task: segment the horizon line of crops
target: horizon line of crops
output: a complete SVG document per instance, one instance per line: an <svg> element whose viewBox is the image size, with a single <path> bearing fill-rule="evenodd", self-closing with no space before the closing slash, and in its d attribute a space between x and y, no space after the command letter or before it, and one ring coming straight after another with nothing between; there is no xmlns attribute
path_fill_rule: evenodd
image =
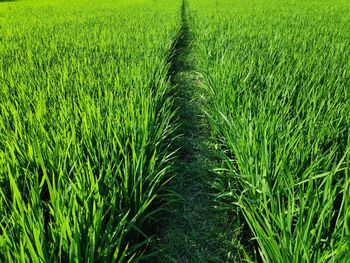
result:
<svg viewBox="0 0 350 263"><path fill-rule="evenodd" d="M204 80L203 84L207 89L205 110L219 142L218 149L227 159L225 167L218 167L221 171L216 186L220 192L221 208L236 212L246 226L241 230L243 235L241 242L245 247L239 260L273 262L349 262L350 232L350 83L350 30L350 3L343 0L328 2L312 1L203 1L191 0L191 22L198 54L197 61ZM246 241L248 228L251 237Z"/></svg>
<svg viewBox="0 0 350 263"><path fill-rule="evenodd" d="M0 4L0 197L0 260L8 262L32 260L36 262L139 261L143 255L137 251L149 241L143 228L158 209L152 205L166 179L165 175L170 166L171 153L168 149L174 129L172 122L174 115L171 98L167 96L170 88L168 77L168 59L173 41L180 29L180 1L110 1L99 2L73 1L26 1L16 5Z"/></svg>

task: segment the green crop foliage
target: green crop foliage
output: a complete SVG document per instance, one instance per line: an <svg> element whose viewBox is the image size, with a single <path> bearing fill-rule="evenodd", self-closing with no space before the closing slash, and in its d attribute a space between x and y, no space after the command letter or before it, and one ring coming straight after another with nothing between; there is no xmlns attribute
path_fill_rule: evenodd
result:
<svg viewBox="0 0 350 263"><path fill-rule="evenodd" d="M171 59L175 54L185 28L194 65L202 75L186 85L204 85L203 109L210 123L217 145L216 149L224 158L215 186L219 190L220 210L229 209L228 215L237 214L246 228L242 242L242 259L246 261L279 262L350 262L350 2L345 0L326 1L276 0L190 0L185 4L179 0L111 0L101 1L73 0L25 0L21 1L0 1L0 262L137 262L151 256L146 249L151 234L149 230L162 207L162 192L169 176L173 155L170 144L178 134L174 132L178 123L174 103L174 93L169 79ZM175 198L175 191L169 191L165 199Z"/></svg>
<svg viewBox="0 0 350 263"><path fill-rule="evenodd" d="M173 41L180 28L180 1L150 1L146 0L118 1L65 1L21 1L14 3L0 3L0 260L4 262L26 262L29 258L36 262L84 262L137 261L143 256L136 250L147 242L144 226L158 209L153 203L166 179L165 175L170 165L171 153L168 148L174 128L171 123L173 118L172 99L167 96L170 86L168 79L168 59Z"/></svg>
<svg viewBox="0 0 350 263"><path fill-rule="evenodd" d="M260 258L264 262L349 262L350 232L350 128L350 30L349 1L238 1L205 1L194 0L190 3L192 28L198 53L197 62L203 76L203 84L207 89L207 100L206 111L227 161L220 186L221 195L230 209L239 209L251 233L250 243L254 244L255 254L247 253L246 259Z"/></svg>

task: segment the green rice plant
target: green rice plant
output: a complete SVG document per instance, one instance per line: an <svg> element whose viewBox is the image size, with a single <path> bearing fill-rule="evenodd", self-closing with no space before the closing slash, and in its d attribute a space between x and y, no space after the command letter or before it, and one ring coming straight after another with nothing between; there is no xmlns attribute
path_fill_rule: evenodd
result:
<svg viewBox="0 0 350 263"><path fill-rule="evenodd" d="M251 261L260 259L264 262L349 262L350 232L350 191L349 187L350 149L350 81L349 2L341 0L331 2L315 1L194 1L191 5L191 22L198 54L197 62L203 76L203 84L206 88L207 105L205 109L219 143L218 148L226 158L226 167L219 167L223 172L218 186L221 191L220 196L230 210L239 208L244 222L250 229L251 240L241 240L252 248L244 254L245 260Z"/></svg>
<svg viewBox="0 0 350 263"><path fill-rule="evenodd" d="M166 180L165 176L170 164L171 153L168 148L173 130L172 99L167 97L170 86L167 75L169 67L167 60L173 40L180 28L180 1L151 1L76 1L23 1L16 3L1 3L0 8L0 227L0 260L6 262L23 262L30 259L36 262L89 262L102 261L135 262L143 258L142 248L150 240L144 230L151 218L159 209L154 202Z"/></svg>

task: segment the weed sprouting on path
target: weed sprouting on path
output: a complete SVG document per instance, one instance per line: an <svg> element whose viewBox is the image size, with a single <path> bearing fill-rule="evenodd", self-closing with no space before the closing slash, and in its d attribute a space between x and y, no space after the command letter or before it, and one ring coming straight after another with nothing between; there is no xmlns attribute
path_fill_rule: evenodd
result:
<svg viewBox="0 0 350 263"><path fill-rule="evenodd" d="M225 240L230 240L224 236L237 227L225 228L228 224L232 226L232 222L225 222L227 216L220 212L214 210L213 193L209 183L214 181L215 175L212 170L220 159L215 155L214 144L211 138L207 120L202 111L202 92L200 82L200 74L196 71L195 62L195 56L193 51L191 30L189 24L188 3L184 0L182 8L182 29L174 47L174 55L171 61L170 79L175 88L174 95L174 106L177 112L177 121L179 125L177 132L178 136L174 143L174 147L178 150L177 159L174 165L174 171L176 175L169 185L169 190L175 193L179 200L169 204L166 222L161 232L160 249L163 249L156 262L218 262L227 260L226 250L232 244L225 244Z"/></svg>

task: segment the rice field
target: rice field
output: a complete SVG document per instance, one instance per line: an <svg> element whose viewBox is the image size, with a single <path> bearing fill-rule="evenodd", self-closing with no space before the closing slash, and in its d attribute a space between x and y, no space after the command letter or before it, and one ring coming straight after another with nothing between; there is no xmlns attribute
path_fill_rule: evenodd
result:
<svg viewBox="0 0 350 263"><path fill-rule="evenodd" d="M276 0L111 0L99 1L73 0L24 0L20 1L0 1L0 262L194 262L300 262L350 262L350 2L345 0L326 1ZM179 238L166 227L179 210L179 204L185 207L174 228ZM205 237L193 234L193 227L207 224ZM188 185L171 183L177 176L184 176ZM162 256L168 248L179 257ZM217 205L198 199L198 195L204 195ZM215 235L214 241L206 237ZM188 88L185 96L180 93ZM184 109L192 110L186 115Z"/></svg>
<svg viewBox="0 0 350 263"><path fill-rule="evenodd" d="M145 242L143 227L158 207L150 208L163 183L165 174L170 164L169 159L171 152L167 150L173 128L172 123L171 98L167 96L170 86L167 76L169 66L167 62L173 40L180 28L179 2L125 1L91 2L78 0L73 2L67 1L26 1L0 5L0 87L0 257L3 262L25 262L29 257L35 262L58 261L62 262L137 261L139 254L135 254L136 249Z"/></svg>
<svg viewBox="0 0 350 263"><path fill-rule="evenodd" d="M207 92L206 112L216 135L218 147L225 157L227 165L220 167L222 175L216 186L221 191L219 195L230 209L238 211L249 230L254 253L249 254L249 260L255 261L259 258L264 262L350 262L349 238L350 230L350 151L350 40L350 3L346 1L224 1L193 1L192 8L195 12L193 19L199 66Z"/></svg>

